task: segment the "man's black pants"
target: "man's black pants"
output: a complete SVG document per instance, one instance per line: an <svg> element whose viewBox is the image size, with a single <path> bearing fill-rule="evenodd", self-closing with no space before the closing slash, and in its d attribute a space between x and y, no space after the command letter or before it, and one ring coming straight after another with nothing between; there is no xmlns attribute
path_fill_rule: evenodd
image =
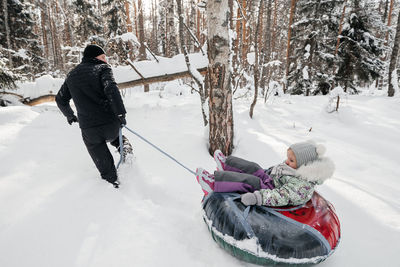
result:
<svg viewBox="0 0 400 267"><path fill-rule="evenodd" d="M115 166L113 157L109 150L107 146L107 142L109 142L118 149L119 147L119 136L120 122L114 122L114 123L83 129L82 130L82 134L83 140L92 159L100 173L102 178L106 180L111 183L115 182L117 179L117 174Z"/></svg>

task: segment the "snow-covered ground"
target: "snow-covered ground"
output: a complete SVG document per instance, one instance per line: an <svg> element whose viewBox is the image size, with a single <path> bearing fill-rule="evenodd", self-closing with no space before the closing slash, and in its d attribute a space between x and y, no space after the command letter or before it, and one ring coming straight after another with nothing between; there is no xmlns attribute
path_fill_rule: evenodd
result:
<svg viewBox="0 0 400 267"><path fill-rule="evenodd" d="M252 266L230 256L213 241L203 220L200 203L202 192L193 175L129 132L124 131L133 144L136 158L132 164L122 166L120 170L121 189L117 190L101 180L84 146L78 125L69 125L53 103L34 107L13 106L0 109L0 267L69 267L180 266ZM272 98L264 105L261 99L256 107L253 121L249 118L248 113L251 100L240 99L234 102L235 146L234 154L257 162L265 168L284 159L287 146L294 142L313 139L326 145L328 155L336 164L335 177L316 189L334 205L342 225L342 239L336 252L319 266L399 266L398 257L400 249L400 173L399 166L400 144L400 98L389 98L381 96L350 96L343 101L338 113L326 113L327 97L282 96ZM193 170L200 166L212 171L216 166L207 151L207 130L203 127L199 96L186 93L178 97L167 90L161 94L155 90L149 93L127 92L124 99L128 112L127 120L130 127Z"/></svg>

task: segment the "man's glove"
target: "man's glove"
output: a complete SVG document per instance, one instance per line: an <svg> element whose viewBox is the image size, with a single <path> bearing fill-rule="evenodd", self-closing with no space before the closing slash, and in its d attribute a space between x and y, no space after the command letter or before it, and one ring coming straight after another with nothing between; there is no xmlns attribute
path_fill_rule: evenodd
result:
<svg viewBox="0 0 400 267"><path fill-rule="evenodd" d="M256 191L253 193L246 193L241 196L241 201L244 205L248 206L253 205L258 205L258 206L262 205L262 196L260 192L261 191Z"/></svg>
<svg viewBox="0 0 400 267"><path fill-rule="evenodd" d="M71 115L73 116L67 118L68 123L71 125L73 124L71 123L78 122L78 119L75 115Z"/></svg>
<svg viewBox="0 0 400 267"><path fill-rule="evenodd" d="M120 122L121 126L124 125L128 124L127 123L125 118L125 114L122 114L118 115L118 118Z"/></svg>

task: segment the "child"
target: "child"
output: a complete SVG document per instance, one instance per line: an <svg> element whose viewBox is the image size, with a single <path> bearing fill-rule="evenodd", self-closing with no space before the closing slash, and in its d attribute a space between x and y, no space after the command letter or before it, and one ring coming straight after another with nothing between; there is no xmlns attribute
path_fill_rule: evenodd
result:
<svg viewBox="0 0 400 267"><path fill-rule="evenodd" d="M334 169L334 165L332 161L326 157L322 157L325 152L325 147L320 144L318 145L311 141L292 144L287 151L287 158L285 162L272 167L267 170L263 170L258 164L237 157L231 156L225 157L220 150L215 151L214 158L217 164L217 170L213 175L200 168L196 169L196 177L206 195L211 192L233 192L246 193L241 196L241 200L244 205L260 205L275 206L298 205L305 203L312 197L314 190L314 186L322 183L333 175Z"/></svg>

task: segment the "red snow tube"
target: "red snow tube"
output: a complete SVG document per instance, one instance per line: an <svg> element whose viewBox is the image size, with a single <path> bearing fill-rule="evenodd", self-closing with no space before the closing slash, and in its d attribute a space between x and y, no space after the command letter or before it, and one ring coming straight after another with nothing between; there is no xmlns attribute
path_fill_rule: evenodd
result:
<svg viewBox="0 0 400 267"><path fill-rule="evenodd" d="M311 200L302 206L292 207L274 208L262 206L245 207L240 201L240 195L233 193L212 193L203 201L204 219L208 226L214 240L222 247L234 256L242 260L260 265L281 264L314 264L322 261L331 255L338 245L340 238L340 223L333 206L315 191Z"/></svg>

